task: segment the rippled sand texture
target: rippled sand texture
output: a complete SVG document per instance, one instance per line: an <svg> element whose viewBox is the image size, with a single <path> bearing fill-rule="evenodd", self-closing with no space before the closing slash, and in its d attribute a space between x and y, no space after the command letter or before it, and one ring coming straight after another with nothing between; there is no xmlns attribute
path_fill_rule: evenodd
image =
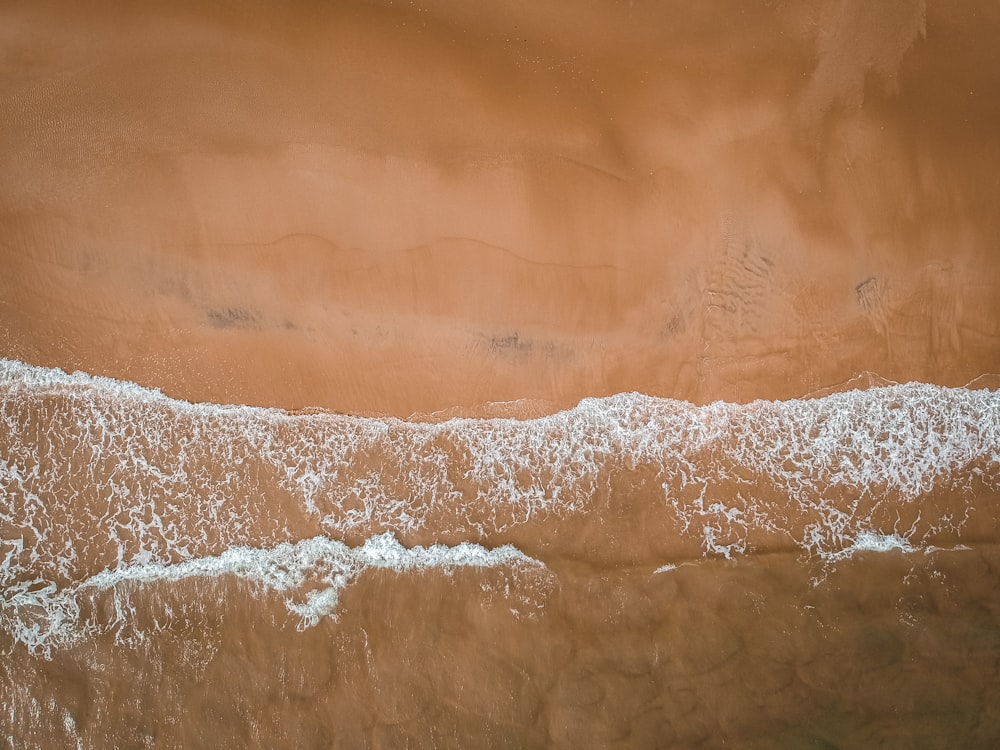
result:
<svg viewBox="0 0 1000 750"><path fill-rule="evenodd" d="M5 357L129 379L189 400L405 415L514 399L537 399L543 409L629 390L699 402L795 397L870 369L899 382L913 379L957 386L996 368L1000 326L998 228L1000 12L991 2L811 2L807 3L598 2L492 3L92 3L6 2L0 10L0 262L0 341Z"/></svg>

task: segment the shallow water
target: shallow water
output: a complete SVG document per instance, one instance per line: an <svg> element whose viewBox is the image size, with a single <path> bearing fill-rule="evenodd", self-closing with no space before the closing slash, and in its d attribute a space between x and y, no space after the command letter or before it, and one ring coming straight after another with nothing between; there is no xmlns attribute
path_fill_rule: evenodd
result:
<svg viewBox="0 0 1000 750"><path fill-rule="evenodd" d="M703 406L631 394L584 401L572 410L534 420L460 419L431 423L183 403L131 384L4 361L0 365L0 640L4 713L0 733L12 746L559 747L991 747L1000 739L1000 722L988 696L999 686L1000 633L996 504L1000 487L1000 397L994 392L907 383L804 400Z"/></svg>

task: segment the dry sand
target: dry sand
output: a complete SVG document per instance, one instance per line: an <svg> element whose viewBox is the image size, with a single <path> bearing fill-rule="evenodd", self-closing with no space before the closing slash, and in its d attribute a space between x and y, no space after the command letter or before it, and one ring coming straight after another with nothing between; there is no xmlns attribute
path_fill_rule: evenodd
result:
<svg viewBox="0 0 1000 750"><path fill-rule="evenodd" d="M872 370L885 378L959 385L1000 367L1000 213L1000 9L989 3L844 1L808 3L525 3L215 3L7 2L0 13L0 356L133 380L184 399L403 415L447 409L486 414L486 403L528 399L500 411L535 413L626 389L699 401L795 397Z"/></svg>

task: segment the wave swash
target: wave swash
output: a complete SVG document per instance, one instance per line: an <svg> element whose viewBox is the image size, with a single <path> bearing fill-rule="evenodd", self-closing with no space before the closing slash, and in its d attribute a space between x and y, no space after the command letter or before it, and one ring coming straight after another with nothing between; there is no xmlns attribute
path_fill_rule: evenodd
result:
<svg viewBox="0 0 1000 750"><path fill-rule="evenodd" d="M761 551L793 550L809 559L835 561L860 550L914 550L961 543L980 529L975 498L1000 489L1000 396L995 392L912 383L837 393L814 399L701 406L631 393L585 400L573 409L533 420L459 418L433 423L181 402L133 384L0 359L0 624L13 642L42 653L102 629L122 629L129 617L128 592L139 586L231 576L282 596L301 628L336 614L341 589L366 570L502 566L537 578L550 559L620 556L622 562L664 572L697 557L737 558ZM608 539L566 533L575 523L602 516ZM113 616L92 602L114 591ZM633 530L631 540L614 539L616 524Z"/></svg>

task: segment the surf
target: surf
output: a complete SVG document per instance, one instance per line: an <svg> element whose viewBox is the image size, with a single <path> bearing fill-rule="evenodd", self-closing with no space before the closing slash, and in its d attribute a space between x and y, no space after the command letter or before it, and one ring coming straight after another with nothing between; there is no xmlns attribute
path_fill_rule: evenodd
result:
<svg viewBox="0 0 1000 750"><path fill-rule="evenodd" d="M183 575L242 575L252 559L267 591L285 590L266 576L274 560L319 547L349 580L370 544L397 545L398 560L449 560L447 550L512 550L541 564L567 559L645 566L652 572L701 558L735 559L766 551L792 550L806 559L836 561L861 550L945 547L997 535L989 501L1000 488L1000 396L995 392L916 383L881 385L799 400L701 405L632 393L585 399L572 409L530 419L457 417L431 422L184 402L136 384L3 360L0 366L0 576L4 613L18 642L40 646L77 616L80 592ZM296 610L305 621L335 611L339 587L328 581L323 590L330 609ZM25 631L23 612L48 613Z"/></svg>

